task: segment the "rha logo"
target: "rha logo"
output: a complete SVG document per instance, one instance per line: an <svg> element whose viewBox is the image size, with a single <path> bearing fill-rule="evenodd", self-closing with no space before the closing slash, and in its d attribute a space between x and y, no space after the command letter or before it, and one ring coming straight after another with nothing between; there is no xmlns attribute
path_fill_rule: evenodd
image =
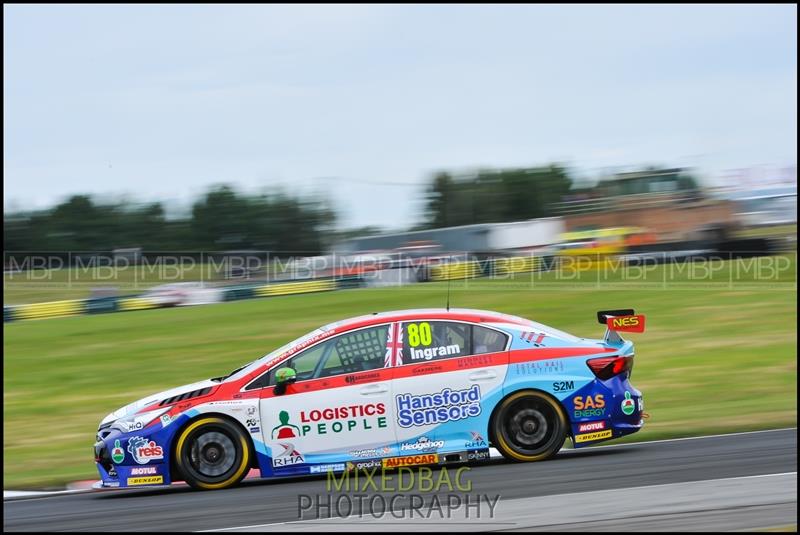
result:
<svg viewBox="0 0 800 535"><path fill-rule="evenodd" d="M591 432L592 431L604 430L606 427L605 421L599 421L597 422L591 422L579 424L579 433Z"/></svg>
<svg viewBox="0 0 800 535"><path fill-rule="evenodd" d="M146 464L152 460L159 460L163 459L163 449L153 441L142 437L134 437L129 440L127 450L138 464Z"/></svg>
<svg viewBox="0 0 800 535"><path fill-rule="evenodd" d="M278 445L282 447L283 451L278 454L273 460L273 467L283 467L303 463L304 459L301 453L295 449L294 445L290 443L279 443Z"/></svg>
<svg viewBox="0 0 800 535"><path fill-rule="evenodd" d="M471 441L467 441L465 444L465 447L473 449L482 448L489 446L488 445L485 440L480 433L474 431L470 431L472 437Z"/></svg>

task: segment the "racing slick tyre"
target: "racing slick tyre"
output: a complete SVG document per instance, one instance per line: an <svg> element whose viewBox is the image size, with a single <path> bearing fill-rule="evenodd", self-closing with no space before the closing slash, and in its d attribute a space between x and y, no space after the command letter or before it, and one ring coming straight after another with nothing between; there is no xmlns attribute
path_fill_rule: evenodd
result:
<svg viewBox="0 0 800 535"><path fill-rule="evenodd" d="M491 427L495 445L502 455L508 459L518 461L540 461L554 456L562 447L566 438L568 425L562 409L557 401L541 392L533 391L521 391L510 395L501 402L496 411L492 420Z"/></svg>
<svg viewBox="0 0 800 535"><path fill-rule="evenodd" d="M249 470L251 453L247 438L239 427L223 418L210 416L200 418L191 422L178 434L175 449L175 460L180 474L188 484L195 488L208 490L227 488L240 482Z"/></svg>

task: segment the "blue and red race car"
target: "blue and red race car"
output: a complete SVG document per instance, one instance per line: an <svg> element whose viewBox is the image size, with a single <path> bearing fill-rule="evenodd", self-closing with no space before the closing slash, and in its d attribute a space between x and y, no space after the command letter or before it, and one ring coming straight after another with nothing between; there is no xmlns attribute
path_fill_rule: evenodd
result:
<svg viewBox="0 0 800 535"><path fill-rule="evenodd" d="M597 319L607 327L604 339L582 339L524 318L489 311L428 309L372 314L326 325L223 377L218 377L150 396L110 413L100 424L93 452L104 487L126 487L169 484L180 479L199 489L219 489L235 485L253 468L265 478L352 470L466 462L489 458L490 444L512 461L538 461L554 456L570 436L576 448L636 432L643 426L643 395L630 384L634 353L632 342L621 339L619 331L644 331L644 317L631 310L600 311Z"/></svg>

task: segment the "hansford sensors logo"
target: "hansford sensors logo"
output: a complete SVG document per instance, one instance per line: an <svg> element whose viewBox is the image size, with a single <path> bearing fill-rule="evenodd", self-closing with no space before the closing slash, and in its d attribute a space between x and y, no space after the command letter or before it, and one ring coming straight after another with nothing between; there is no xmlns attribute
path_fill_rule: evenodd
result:
<svg viewBox="0 0 800 535"><path fill-rule="evenodd" d="M439 424L477 416L481 414L481 407L480 403L481 395L479 385L473 385L472 387L462 390L452 390L446 387L440 393L415 395L409 394L401 394L396 397L398 424L402 427L407 427Z"/></svg>

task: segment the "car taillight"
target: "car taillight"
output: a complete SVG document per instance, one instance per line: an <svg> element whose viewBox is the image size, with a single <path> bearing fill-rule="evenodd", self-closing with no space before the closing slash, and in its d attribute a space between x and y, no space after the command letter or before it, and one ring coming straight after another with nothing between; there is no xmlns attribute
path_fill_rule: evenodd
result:
<svg viewBox="0 0 800 535"><path fill-rule="evenodd" d="M629 378L633 367L633 356L628 356L624 357L604 357L587 360L587 364L597 378L602 380L606 380L622 373L627 372Z"/></svg>

